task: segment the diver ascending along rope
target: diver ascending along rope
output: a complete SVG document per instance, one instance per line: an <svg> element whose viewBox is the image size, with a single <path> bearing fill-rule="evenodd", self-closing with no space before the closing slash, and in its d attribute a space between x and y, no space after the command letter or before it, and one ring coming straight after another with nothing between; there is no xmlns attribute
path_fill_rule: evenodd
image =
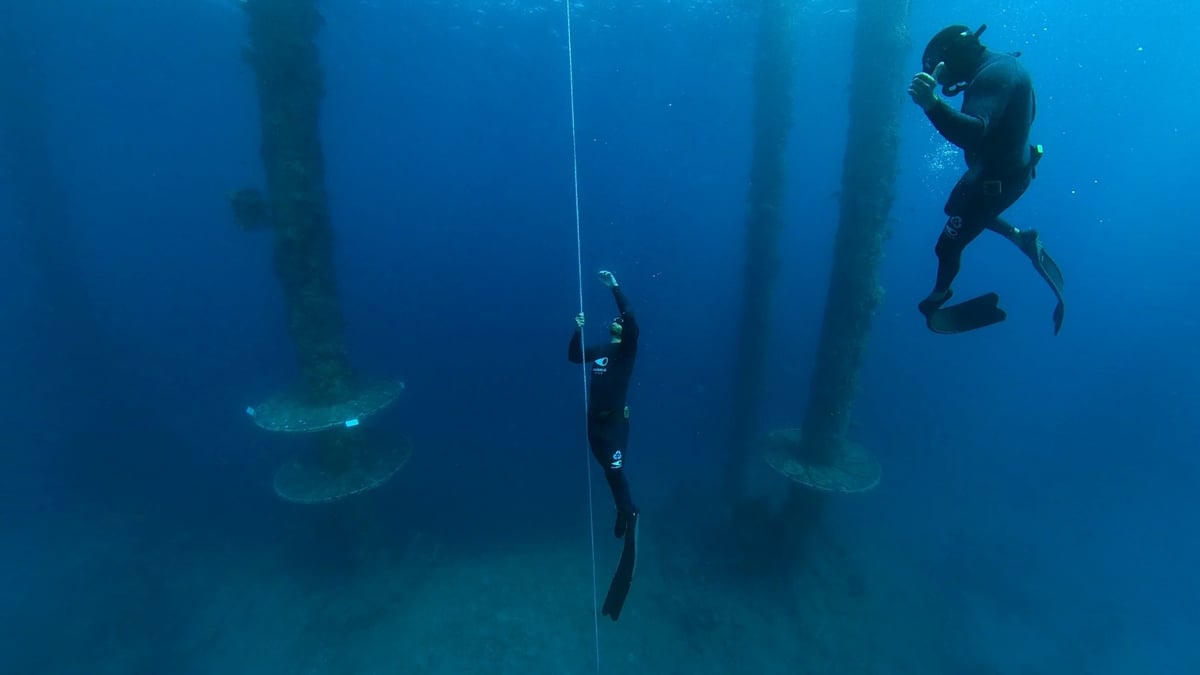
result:
<svg viewBox="0 0 1200 675"><path fill-rule="evenodd" d="M584 304L580 196L571 2L565 4L572 155L572 164L579 312L575 334L572 339L572 350L577 349L582 372L584 403L588 421L587 435L589 444L605 471L619 508L615 532L618 537L624 536L625 543L617 571L611 583L602 612L617 621L630 588L635 567L637 530L637 511L632 505L623 473L625 442L628 435L628 409L624 403L636 345L638 331L615 279L611 273L601 272L601 279L612 289L622 315L622 323L614 322L614 342L599 349L621 353L621 363L628 357L619 389L620 415L608 424L593 425L592 389L598 386L594 378L589 386L587 355L594 353L585 346L582 332ZM594 644L596 671L600 672L599 616L596 606L597 591L594 502L591 479L591 458L587 462L587 486L592 567ZM607 391L596 399L607 405L614 399L609 395L615 387L614 378L605 378ZM596 363L597 367L604 368L614 356L607 356L604 365ZM620 501L618 494L624 494L624 502ZM614 438L621 442L608 444Z"/></svg>
<svg viewBox="0 0 1200 675"><path fill-rule="evenodd" d="M615 621L619 618L635 572L638 511L632 500L624 469L629 431L629 408L626 404L627 392L637 354L639 327L628 301L613 274L607 271L600 271L600 280L612 291L619 313L609 325L610 343L585 348L583 342L584 313L576 316L576 327L568 347L568 359L574 363L590 364L590 382L587 412L588 440L593 455L603 469L617 509L614 535L624 540L622 554L603 607L603 614Z"/></svg>

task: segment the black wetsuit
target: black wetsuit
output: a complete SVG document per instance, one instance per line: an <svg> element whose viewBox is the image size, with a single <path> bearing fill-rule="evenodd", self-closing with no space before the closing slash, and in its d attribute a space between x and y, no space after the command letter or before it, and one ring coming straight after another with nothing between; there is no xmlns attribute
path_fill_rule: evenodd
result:
<svg viewBox="0 0 1200 675"><path fill-rule="evenodd" d="M603 468L621 519L638 511L631 498L627 480L623 471L629 433L629 423L626 413L626 396L637 352L639 329L637 322L621 289L617 286L612 288L622 323L621 341L586 347L586 361L592 365L589 389L588 436L593 455ZM582 332L578 328L572 336L568 350L568 359L574 363L581 363Z"/></svg>
<svg viewBox="0 0 1200 675"><path fill-rule="evenodd" d="M939 265L934 292L945 292L960 270L962 251L985 229L991 229L1017 243L1018 230L998 217L1028 189L1035 163L1029 142L1030 129L1035 115L1035 96L1030 76L1014 55L985 51L980 62L967 82L961 113L944 103L935 106L926 113L935 128L951 143L963 149L968 169L955 186L945 206L945 213L950 217L935 247Z"/></svg>

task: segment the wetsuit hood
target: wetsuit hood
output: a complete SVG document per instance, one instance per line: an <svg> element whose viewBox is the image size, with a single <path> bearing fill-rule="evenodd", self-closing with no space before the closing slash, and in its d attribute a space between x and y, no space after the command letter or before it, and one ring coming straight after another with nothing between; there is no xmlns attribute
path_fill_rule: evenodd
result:
<svg viewBox="0 0 1200 675"><path fill-rule="evenodd" d="M952 97L962 92L987 48L980 42L979 37L988 28L986 23L973 33L967 25L951 25L941 30L929 41L922 55L922 72L932 75L940 62L945 64L939 80L944 95Z"/></svg>

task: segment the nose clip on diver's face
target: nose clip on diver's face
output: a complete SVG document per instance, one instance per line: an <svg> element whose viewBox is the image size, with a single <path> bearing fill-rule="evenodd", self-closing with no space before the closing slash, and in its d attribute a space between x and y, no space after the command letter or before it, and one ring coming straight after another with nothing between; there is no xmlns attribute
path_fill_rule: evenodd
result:
<svg viewBox="0 0 1200 675"><path fill-rule="evenodd" d="M952 69L949 64L943 62L944 64L942 69L937 78L937 84L943 87L948 87L959 83L959 79L951 76Z"/></svg>
<svg viewBox="0 0 1200 675"><path fill-rule="evenodd" d="M922 71L929 75L934 76L936 72L936 83L943 87L952 85L957 83L957 79L950 74L956 71L948 59L948 55L943 51L922 62ZM937 65L942 64L941 72L937 72Z"/></svg>
<svg viewBox="0 0 1200 675"><path fill-rule="evenodd" d="M961 77L957 76L950 63L943 60L944 55L939 55L938 60L931 60L923 63L923 71L930 76L936 75L936 84L942 88L943 95L950 97L956 96L962 89L964 84ZM943 64L940 72L936 72L938 63Z"/></svg>
<svg viewBox="0 0 1200 675"><path fill-rule="evenodd" d="M613 337L618 338L622 337L623 327L623 319L619 317L614 319L610 325L610 333Z"/></svg>

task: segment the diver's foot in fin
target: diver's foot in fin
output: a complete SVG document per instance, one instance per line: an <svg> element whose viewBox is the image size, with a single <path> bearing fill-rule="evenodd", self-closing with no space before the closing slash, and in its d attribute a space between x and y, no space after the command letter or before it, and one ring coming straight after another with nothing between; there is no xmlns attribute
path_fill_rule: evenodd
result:
<svg viewBox="0 0 1200 675"><path fill-rule="evenodd" d="M640 515L636 511L627 518L624 536L624 545L618 566L611 583L603 605L602 614L610 617L613 621L617 621L622 610L630 589L636 566L636 557L637 531Z"/></svg>
<svg viewBox="0 0 1200 675"><path fill-rule="evenodd" d="M1015 242L1023 253L1033 261L1036 266L1041 246L1038 234L1037 229L1017 230L1015 237Z"/></svg>
<svg viewBox="0 0 1200 675"><path fill-rule="evenodd" d="M948 301L953 295L953 289L947 289L943 292L933 291L923 300L918 304L918 310L928 318L932 314Z"/></svg>
<svg viewBox="0 0 1200 675"><path fill-rule="evenodd" d="M944 334L954 334L974 330L995 324L1005 320L1007 315L998 305L999 296L995 293L989 293L958 304L936 310L926 315L928 328L935 333Z"/></svg>

